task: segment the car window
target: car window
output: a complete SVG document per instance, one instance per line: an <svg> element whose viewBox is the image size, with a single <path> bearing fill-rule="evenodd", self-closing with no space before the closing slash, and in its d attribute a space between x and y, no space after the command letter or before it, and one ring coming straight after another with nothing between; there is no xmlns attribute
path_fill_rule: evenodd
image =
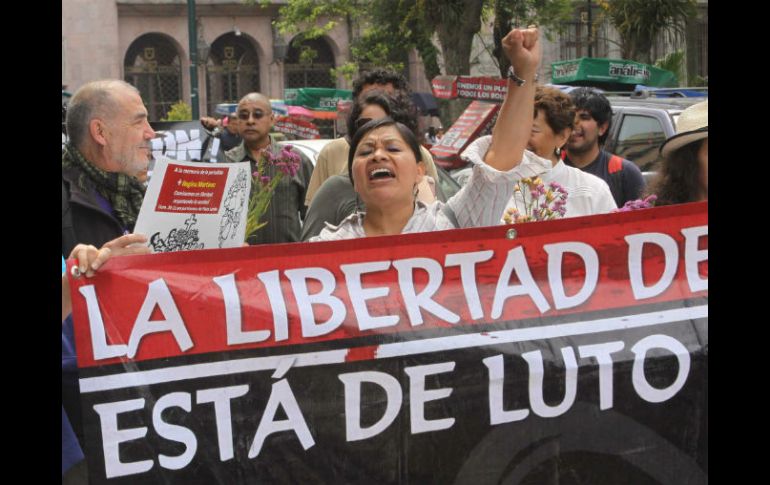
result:
<svg viewBox="0 0 770 485"><path fill-rule="evenodd" d="M436 196L440 201L445 202L460 190L460 185L442 168L436 164L436 168L439 180L436 186Z"/></svg>
<svg viewBox="0 0 770 485"><path fill-rule="evenodd" d="M626 114L623 118L614 152L618 155L632 161L638 165L642 171L654 171L658 162L660 146L667 137L660 121L654 117L630 114Z"/></svg>

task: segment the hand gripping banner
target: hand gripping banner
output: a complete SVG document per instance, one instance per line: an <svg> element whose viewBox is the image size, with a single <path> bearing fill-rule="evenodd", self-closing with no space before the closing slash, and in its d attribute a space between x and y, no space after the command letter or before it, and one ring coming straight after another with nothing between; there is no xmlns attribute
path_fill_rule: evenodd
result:
<svg viewBox="0 0 770 485"><path fill-rule="evenodd" d="M119 257L111 260L92 278L71 278L87 461L92 483L231 484L235 483L488 484L699 484L708 482L708 204L692 204L546 222L323 243L303 243Z"/></svg>

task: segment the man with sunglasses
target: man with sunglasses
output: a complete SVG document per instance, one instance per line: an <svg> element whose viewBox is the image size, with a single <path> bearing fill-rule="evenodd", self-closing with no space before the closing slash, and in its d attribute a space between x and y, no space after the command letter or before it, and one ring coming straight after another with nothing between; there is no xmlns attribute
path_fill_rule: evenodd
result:
<svg viewBox="0 0 770 485"><path fill-rule="evenodd" d="M272 200L264 217L267 224L256 232L247 236L247 241L250 245L292 242L300 241L301 229L300 218L304 219L306 211L304 203L307 186L313 170L313 166L310 160L300 152L296 152L301 158L301 165L297 174L291 177L284 175L275 189ZM274 124L274 116L268 98L257 92L248 94L239 101L236 113L238 119L239 131L242 141L239 145L224 154L228 163L251 162L252 171L256 171L256 164L263 152L268 150L277 155L281 149L275 144L270 136L270 132ZM269 176L274 177L277 172L276 167L269 167Z"/></svg>

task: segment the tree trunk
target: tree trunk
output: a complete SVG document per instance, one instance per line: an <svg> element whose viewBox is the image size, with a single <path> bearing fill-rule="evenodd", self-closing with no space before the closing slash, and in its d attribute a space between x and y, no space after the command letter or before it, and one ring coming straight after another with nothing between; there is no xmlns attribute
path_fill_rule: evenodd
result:
<svg viewBox="0 0 770 485"><path fill-rule="evenodd" d="M493 31L494 46L493 53L497 59L501 77L505 77L510 63L504 53L502 46L502 39L510 32L512 25L512 15L509 9L504 8L504 0L495 0L495 17Z"/></svg>
<svg viewBox="0 0 770 485"><path fill-rule="evenodd" d="M461 0L462 15L455 16L451 15L444 15L442 21L437 22L436 29L444 58L445 70L446 75L470 75L470 60L473 38L479 31L481 27L481 11L484 0ZM451 102L448 115L453 122L461 115L468 103L461 103ZM454 22L448 20L453 18Z"/></svg>

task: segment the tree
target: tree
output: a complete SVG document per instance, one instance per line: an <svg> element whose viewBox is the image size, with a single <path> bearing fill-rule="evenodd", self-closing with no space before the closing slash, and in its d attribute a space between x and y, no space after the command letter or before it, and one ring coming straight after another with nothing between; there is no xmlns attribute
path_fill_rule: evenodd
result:
<svg viewBox="0 0 770 485"><path fill-rule="evenodd" d="M685 69L685 52L682 50L678 50L668 54L661 58L655 61L654 66L672 72L676 77L678 86L683 86L686 78Z"/></svg>
<svg viewBox="0 0 770 485"><path fill-rule="evenodd" d="M188 121L192 120L192 110L191 106L180 100L180 101L172 105L171 106L165 118L162 118L161 121Z"/></svg>
<svg viewBox="0 0 770 485"><path fill-rule="evenodd" d="M501 76L507 70L508 64L501 47L501 41L514 25L523 26L531 24L556 27L572 13L571 0L288 0L287 4L280 8L276 27L282 33L297 34L293 41L297 47L303 40L320 37L338 25L340 20L346 21L351 45L352 62L335 69L334 75L343 75L350 81L361 69L373 66L401 70L411 49L416 49L422 59L426 75L429 80L441 74L438 59L439 48L444 62L444 75L469 75L471 67L471 51L474 38L481 30L481 22L495 17L495 48L493 56L498 60ZM444 113L448 120L453 120L462 112L467 102L455 101L441 104L449 106L449 111ZM263 5L270 2L260 0ZM434 38L438 40L437 48Z"/></svg>
<svg viewBox="0 0 770 485"><path fill-rule="evenodd" d="M504 54L502 47L502 39L516 26L525 27L533 24L542 27L547 27L556 32L562 31L564 24L571 19L574 9L573 0L494 0L494 21L493 32L494 46L493 55L497 61L501 76L505 75L510 64Z"/></svg>
<svg viewBox="0 0 770 485"><path fill-rule="evenodd" d="M493 55L497 59L502 76L509 66L501 49L501 40L513 26L525 26L531 24L557 29L572 13L572 0L324 0L288 0L287 4L281 7L276 26L281 33L297 34L294 41L297 46L304 40L320 37L338 25L340 20L346 21L351 45L352 64L337 69L349 78L355 75L361 67L376 66L402 69L410 49L417 50L423 62L428 80L441 74L438 61L439 48L444 59L444 74L457 75L470 75L470 62L473 39L481 29L481 22L494 17L495 47ZM438 49L433 40L434 33L438 40ZM270 2L260 0L263 5Z"/></svg>
<svg viewBox="0 0 770 485"><path fill-rule="evenodd" d="M647 63L651 63L651 52L653 43L659 34L665 30L670 29L678 35L683 35L687 20L696 15L696 0L598 0L597 3L605 13L621 37L621 50L623 58Z"/></svg>

